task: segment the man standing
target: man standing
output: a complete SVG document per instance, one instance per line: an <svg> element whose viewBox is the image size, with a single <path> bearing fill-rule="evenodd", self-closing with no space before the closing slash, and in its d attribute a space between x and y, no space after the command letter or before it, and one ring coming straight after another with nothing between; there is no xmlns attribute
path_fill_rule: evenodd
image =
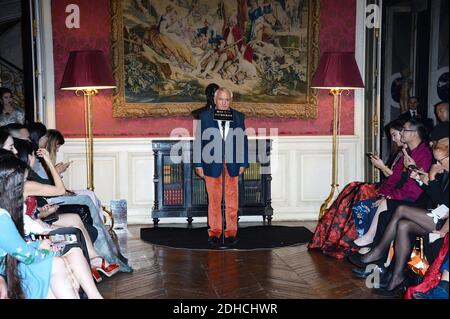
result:
<svg viewBox="0 0 450 319"><path fill-rule="evenodd" d="M219 245L222 232L222 214L221 209L223 176L225 180L225 189L224 193L226 228L224 232L225 242L229 247L236 242L238 209L239 204L238 193L238 178L248 166L248 141L245 131L244 116L241 112L231 109L232 92L225 88L218 88L214 96L214 102L218 111L231 111L232 117L231 121L214 120L215 109L206 109L200 113L200 128L197 126L194 153L194 164L197 176L204 178L208 197L208 203L209 243L214 246Z"/></svg>
<svg viewBox="0 0 450 319"><path fill-rule="evenodd" d="M414 119L416 120L421 118L421 116L418 111L419 102L417 97L416 97L413 96L408 99L407 107L408 105L408 111L405 112L400 114L398 118L400 119L407 120Z"/></svg>
<svg viewBox="0 0 450 319"><path fill-rule="evenodd" d="M428 133L432 131L433 129L434 124L432 119L424 117L419 113L419 103L418 98L413 96L408 99L408 104L407 102L408 109L409 110L399 115L398 119L402 119L407 121L412 120L414 120L422 122L427 130Z"/></svg>

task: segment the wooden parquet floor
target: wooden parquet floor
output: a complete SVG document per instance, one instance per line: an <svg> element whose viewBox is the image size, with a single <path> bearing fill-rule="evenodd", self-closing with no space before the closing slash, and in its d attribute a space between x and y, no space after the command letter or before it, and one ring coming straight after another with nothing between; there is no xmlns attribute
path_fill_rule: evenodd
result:
<svg viewBox="0 0 450 319"><path fill-rule="evenodd" d="M124 255L128 257L134 273L119 273L109 279L105 277L99 285L99 290L106 299L207 299L216 298L239 299L340 299L382 298L365 286L365 281L354 277L351 273L352 266L346 262L333 259L315 251L308 251L306 245L293 246L269 250L247 251L209 251L177 249L152 245L139 239L139 231L142 226L133 225L117 233ZM311 222L276 223L276 225L305 226L314 231L315 223Z"/></svg>

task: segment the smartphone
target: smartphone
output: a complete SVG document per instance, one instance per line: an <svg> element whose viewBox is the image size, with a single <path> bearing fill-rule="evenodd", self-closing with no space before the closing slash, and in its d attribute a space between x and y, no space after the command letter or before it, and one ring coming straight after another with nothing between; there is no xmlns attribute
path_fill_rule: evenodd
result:
<svg viewBox="0 0 450 319"><path fill-rule="evenodd" d="M409 169L415 172L420 175L425 175L425 173L420 170L417 166L412 164L413 165L409 165L408 168Z"/></svg>
<svg viewBox="0 0 450 319"><path fill-rule="evenodd" d="M71 161L69 162L64 162L58 163L63 166L69 167L72 162Z"/></svg>
<svg viewBox="0 0 450 319"><path fill-rule="evenodd" d="M59 205L64 204L64 201L59 201L61 202L53 202L47 204L49 205Z"/></svg>
<svg viewBox="0 0 450 319"><path fill-rule="evenodd" d="M54 243L59 243L63 242L65 244L70 244L75 243L77 242L77 238L75 234L53 234L55 235L50 235L50 240Z"/></svg>

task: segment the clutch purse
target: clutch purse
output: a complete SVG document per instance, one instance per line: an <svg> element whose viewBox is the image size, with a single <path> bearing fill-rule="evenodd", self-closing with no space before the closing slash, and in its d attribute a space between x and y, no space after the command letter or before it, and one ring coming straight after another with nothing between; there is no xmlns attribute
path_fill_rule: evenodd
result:
<svg viewBox="0 0 450 319"><path fill-rule="evenodd" d="M59 217L57 213L53 213L41 219L43 221L46 223L51 224L55 222L59 219Z"/></svg>
<svg viewBox="0 0 450 319"><path fill-rule="evenodd" d="M410 260L407 264L408 268L409 268L416 274L420 276L424 276L429 267L429 263L423 253L423 239L424 238L420 237L420 249L414 248L412 252Z"/></svg>

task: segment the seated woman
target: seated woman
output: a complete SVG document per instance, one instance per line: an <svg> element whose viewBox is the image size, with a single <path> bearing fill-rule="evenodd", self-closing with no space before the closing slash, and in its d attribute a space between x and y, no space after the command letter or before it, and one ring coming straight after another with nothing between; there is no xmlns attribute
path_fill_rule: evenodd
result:
<svg viewBox="0 0 450 319"><path fill-rule="evenodd" d="M375 197L379 185L361 182L353 182L345 186L345 187L330 207L327 213L319 222L317 226L312 239L308 246L309 249L320 249L325 254L341 259L352 249L350 243L357 238L357 234L351 212L351 208L358 202L367 199ZM391 148L393 151L387 165L376 155L370 155L371 163L380 170L386 178L390 179L393 173L390 167L394 167L404 155L401 151L403 144L401 140L400 132L403 128L405 121L401 120L397 120L388 124L385 129L393 144Z"/></svg>
<svg viewBox="0 0 450 319"><path fill-rule="evenodd" d="M412 250L411 239L417 236L424 236L432 232L441 230L438 223L439 219L427 210L419 208L402 205L397 208L380 242L372 251L358 259L350 258L353 263L363 268L367 265L373 263L384 263L391 242L394 241L394 252L395 263L391 279L388 284L386 289L388 293L394 294L405 287L405 281L404 270L407 262ZM446 138L438 141L433 147L433 154L437 162L433 164L428 174L425 174L421 171L410 173L412 178L419 180L428 195L434 203L436 207L440 205L446 205L447 216L440 214L441 218L447 218L447 227L448 225L448 216L449 198L448 181L442 180L443 174L448 174L449 168L449 139Z"/></svg>
<svg viewBox="0 0 450 319"><path fill-rule="evenodd" d="M24 111L20 108L13 105L13 95L11 90L2 86L0 89L0 126L6 125L10 123L17 123L24 124Z"/></svg>
<svg viewBox="0 0 450 319"><path fill-rule="evenodd" d="M56 163L57 154L61 146L65 144L65 140L62 134L58 130L50 129L46 131L44 143L43 141L43 147L49 152L51 160L57 171L60 175L64 173L67 169L70 166L71 162L61 163ZM100 201L93 191L85 189L87 190L76 190L72 192L78 195L84 195L89 196L92 201L95 205L96 211L101 212L101 203ZM48 173L46 170L45 173L44 178L48 178Z"/></svg>
<svg viewBox="0 0 450 319"><path fill-rule="evenodd" d="M23 201L24 183L28 167L9 152L1 151L0 156L0 225L0 276L6 279L8 297L16 299L27 298L37 299L50 298L79 298L78 290L80 285L89 298L102 298L92 278L89 266L80 248L71 249L64 256L60 255L61 251L60 247L52 247L47 240L25 243L23 229Z"/></svg>
<svg viewBox="0 0 450 319"><path fill-rule="evenodd" d="M17 151L14 146L14 141L12 137L7 133L2 131L0 131L0 149L3 149L9 151L14 154L17 154Z"/></svg>
<svg viewBox="0 0 450 319"><path fill-rule="evenodd" d="M27 127L30 136L30 140L32 143L35 149L41 148L45 148L48 139L46 135L47 129L45 125L37 122L28 123ZM51 184L45 171L40 160L37 160L32 168L33 172L41 178L47 181L48 184Z"/></svg>
<svg viewBox="0 0 450 319"><path fill-rule="evenodd" d="M418 207L423 208L431 209L435 206L424 191L417 201L413 203L404 201L387 200L387 210L383 212L379 215L378 223L376 233L373 242L370 246L376 246L379 242L384 234L385 230L391 219L396 209L401 205L405 205ZM436 132L433 136L430 136L430 147L436 143L440 140L444 138L448 138L449 136L448 130ZM428 250L427 253L428 260L431 261L430 257L434 257L437 253L435 245L428 246L425 240L425 249ZM361 254L362 252L365 248L359 250Z"/></svg>
<svg viewBox="0 0 450 319"><path fill-rule="evenodd" d="M33 225L32 219L39 217L32 214L35 210L37 206L35 196L56 196L65 192L64 186L60 178L50 160L48 153L45 149L39 149L36 154L45 160L48 166L56 186L42 184L32 181L26 180L24 188L24 196L27 200L25 221L26 228L24 233L28 234L37 231L39 235L58 228L67 227L75 227L81 230L85 240L92 267L92 274L97 282L101 281L101 277L99 271L110 277L119 271L119 265L114 263L107 263L95 249L90 236L83 222L78 214L68 213L58 215L58 220L53 222L51 226L43 222L38 219L38 223L42 226ZM28 159L27 164L32 166L35 160L34 154L22 154L32 150L31 142L20 140L16 142L19 155ZM51 209L51 212L55 212L59 207L54 205ZM25 147L26 142L30 144L30 147ZM29 202L28 199L34 199Z"/></svg>
<svg viewBox="0 0 450 319"><path fill-rule="evenodd" d="M101 208L101 204L95 193L89 190L78 190L74 191L66 191L65 196L59 196L48 199L48 203L59 202L65 205L69 204L88 205L94 225L98 233L98 238L94 243L96 250L110 262L118 263L120 267L120 271L125 272L130 272L132 271L131 267L127 264L127 259L121 254L119 249L112 239L103 221L103 216ZM61 174L61 166L59 172L56 164L56 155L59 149L65 142L64 138L60 132L56 130L47 130L45 138L41 138L39 144L44 145L50 154L53 154L51 163L55 166L56 170ZM43 166L47 166L44 161Z"/></svg>
<svg viewBox="0 0 450 319"><path fill-rule="evenodd" d="M95 229L92 230L87 224L85 226L90 234L95 233L95 239L94 246L97 251L102 256L110 263L117 264L120 266L120 271L125 272L130 272L133 270L127 264L126 258L122 256L119 250L116 246L108 232L102 220L102 216L100 212L100 203L93 192L87 191L79 191L80 194L86 193L88 195L77 195L69 191L64 192L66 196L60 196L46 199L50 203L59 202L65 206L70 205L86 206L91 215ZM65 142L62 136L57 130L49 130L48 134L44 125L39 123L30 123L27 127L29 131L30 137L33 144L43 146L49 144L56 154L57 149ZM42 178L32 170L29 175L32 180L36 181L40 184L44 184L53 185L52 181ZM42 175L48 178L44 169L40 166L42 169ZM55 167L59 175L63 171L57 169L62 166ZM40 161L35 161L34 167L37 167ZM11 137L8 141L12 141ZM10 137L5 135L5 138ZM9 142L6 147L9 147ZM92 200L91 198L97 199Z"/></svg>
<svg viewBox="0 0 450 319"><path fill-rule="evenodd" d="M39 218L45 218L47 223L49 223L48 219L56 214L74 213L78 214L83 222L84 226L88 232L91 239L94 242L98 236L98 233L96 229L93 225L93 221L87 205L49 205L45 198L41 197L33 197L27 197L25 204L28 208L27 212L31 215L39 215ZM36 160L35 151L37 147L35 148L33 143L28 140L14 139L14 144L17 151L17 157L23 162L32 167ZM27 179L29 181L34 181L41 184L46 184L53 185L39 176L32 170L30 170Z"/></svg>
<svg viewBox="0 0 450 319"><path fill-rule="evenodd" d="M431 167L432 156L427 139L427 134L425 126L420 122L414 120L410 120L405 123L401 132L401 142L407 145L407 148L402 150L404 156L397 163L393 169L393 174L377 191L378 198L373 198L357 204L352 209L356 227L360 237L354 241L354 245L358 247L363 247L371 244L376 233L378 222L378 218L381 212L386 211L388 206L388 201L399 201L414 202L418 200L423 191L409 176L409 166L416 165L423 169L427 170Z"/></svg>
<svg viewBox="0 0 450 319"><path fill-rule="evenodd" d="M7 133L13 137L14 138L26 139L27 141L29 138L29 133L27 128L25 125L18 123L10 123L1 127L0 128L1 130Z"/></svg>

